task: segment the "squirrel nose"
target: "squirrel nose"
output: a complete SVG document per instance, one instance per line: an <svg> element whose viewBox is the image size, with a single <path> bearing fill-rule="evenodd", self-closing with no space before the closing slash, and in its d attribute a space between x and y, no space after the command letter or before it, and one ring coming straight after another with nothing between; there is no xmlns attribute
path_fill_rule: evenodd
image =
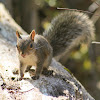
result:
<svg viewBox="0 0 100 100"><path fill-rule="evenodd" d="M22 51L21 56L24 58L26 56Z"/></svg>
<svg viewBox="0 0 100 100"><path fill-rule="evenodd" d="M25 58L25 54L21 54L22 57Z"/></svg>

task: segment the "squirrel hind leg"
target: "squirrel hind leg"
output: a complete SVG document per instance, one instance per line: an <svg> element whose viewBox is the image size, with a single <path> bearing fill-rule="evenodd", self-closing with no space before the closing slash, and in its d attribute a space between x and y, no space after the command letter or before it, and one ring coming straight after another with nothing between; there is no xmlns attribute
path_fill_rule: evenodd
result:
<svg viewBox="0 0 100 100"><path fill-rule="evenodd" d="M52 76L53 74L53 70L49 70L49 67L51 63L52 59L52 57L48 56L45 61L44 64L44 65L43 69L42 74L46 76Z"/></svg>

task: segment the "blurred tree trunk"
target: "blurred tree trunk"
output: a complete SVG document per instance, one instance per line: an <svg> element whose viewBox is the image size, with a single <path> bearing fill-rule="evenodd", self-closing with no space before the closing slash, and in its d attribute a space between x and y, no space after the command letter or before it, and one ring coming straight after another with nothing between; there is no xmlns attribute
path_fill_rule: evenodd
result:
<svg viewBox="0 0 100 100"><path fill-rule="evenodd" d="M37 33L39 29L38 28L40 24L38 13L38 11L39 7L34 3L34 0L16 0L12 1L13 3L14 18L18 23L19 24L24 28L22 29L25 29L29 34L31 31L31 30L35 29Z"/></svg>

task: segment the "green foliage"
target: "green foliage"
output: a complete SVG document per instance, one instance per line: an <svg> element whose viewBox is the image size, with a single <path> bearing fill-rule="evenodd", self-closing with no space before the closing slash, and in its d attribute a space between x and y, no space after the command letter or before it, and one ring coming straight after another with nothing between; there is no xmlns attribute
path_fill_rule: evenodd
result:
<svg viewBox="0 0 100 100"><path fill-rule="evenodd" d="M57 2L56 1L58 0L45 0L48 4L48 5L52 7L56 6Z"/></svg>
<svg viewBox="0 0 100 100"><path fill-rule="evenodd" d="M98 56L96 60L97 63L100 64L100 56Z"/></svg>
<svg viewBox="0 0 100 100"><path fill-rule="evenodd" d="M91 63L88 56L88 50L87 45L83 44L80 49L80 50L72 52L71 57L71 58L75 60L76 62L77 63L82 62L79 64L82 64L78 66L84 67L83 68L84 72L86 70L91 70ZM77 65L77 64L76 63L76 65Z"/></svg>

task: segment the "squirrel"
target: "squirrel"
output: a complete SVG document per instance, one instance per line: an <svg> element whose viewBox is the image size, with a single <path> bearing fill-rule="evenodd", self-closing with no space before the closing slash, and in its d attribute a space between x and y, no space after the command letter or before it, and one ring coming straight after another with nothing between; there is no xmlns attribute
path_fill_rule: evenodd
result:
<svg viewBox="0 0 100 100"><path fill-rule="evenodd" d="M68 52L73 48L82 42L89 44L94 36L95 29L94 26L93 22L91 21L87 15L81 12L75 11L67 11L63 12L57 16L51 21L51 25L48 29L43 32L43 36L41 35L36 34L34 29L30 34L31 35L20 35L18 31L16 31L17 43L17 49L19 53L18 58L19 56L20 66L20 78L21 80L24 76L24 73L28 65L29 66L33 66L33 64L36 68L34 75L32 78L33 80L38 79L40 75L43 72L47 72L48 74L48 68L51 63L52 59L52 57L55 57L62 53L66 51Z"/></svg>

